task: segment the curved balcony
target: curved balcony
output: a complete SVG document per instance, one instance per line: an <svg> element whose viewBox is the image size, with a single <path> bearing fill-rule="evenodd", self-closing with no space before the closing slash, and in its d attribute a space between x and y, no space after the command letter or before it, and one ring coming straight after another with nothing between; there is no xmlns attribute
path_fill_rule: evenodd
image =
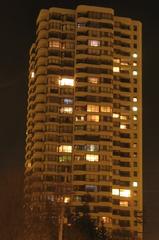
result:
<svg viewBox="0 0 159 240"><path fill-rule="evenodd" d="M40 12L40 13L37 20L37 24L39 24L39 26L42 25L42 22L48 23L45 21L48 20L49 16L48 13L49 15L49 11L45 9L42 9Z"/></svg>
<svg viewBox="0 0 159 240"><path fill-rule="evenodd" d="M36 63L36 67L45 66L47 65L47 58L45 57L42 57L38 58Z"/></svg>
<svg viewBox="0 0 159 240"><path fill-rule="evenodd" d="M46 96L43 94L38 94L35 98L34 103L45 103L46 101Z"/></svg>
<svg viewBox="0 0 159 240"><path fill-rule="evenodd" d="M44 148L44 143L42 142L35 142L33 145L32 149L36 151L37 149L37 151L42 152L43 146Z"/></svg>
<svg viewBox="0 0 159 240"><path fill-rule="evenodd" d="M34 122L44 122L45 120L45 114L40 113L36 113L34 118Z"/></svg>
<svg viewBox="0 0 159 240"><path fill-rule="evenodd" d="M41 39L47 39L48 37L48 31L46 30L48 26L48 24L44 24L46 23L44 21L42 25L41 23L41 27L40 25L37 32L38 36L37 34L37 41Z"/></svg>
<svg viewBox="0 0 159 240"><path fill-rule="evenodd" d="M48 25L48 21L43 20L43 21L40 22L36 31L37 38L41 38L40 33L43 32L41 33L46 35L42 36L42 39L44 37L45 39L45 36L49 36L48 35L47 31L49 27Z"/></svg>
<svg viewBox="0 0 159 240"><path fill-rule="evenodd" d="M48 52L47 48L39 48L37 51L36 59L37 58L38 59L40 57L47 57L48 56Z"/></svg>
<svg viewBox="0 0 159 240"><path fill-rule="evenodd" d="M45 105L41 103L39 103L35 106L35 110L33 111L41 113L45 112Z"/></svg>
<svg viewBox="0 0 159 240"><path fill-rule="evenodd" d="M42 152L35 152L32 157L34 164L36 163L34 162L42 162L43 160L43 156Z"/></svg>
<svg viewBox="0 0 159 240"><path fill-rule="evenodd" d="M48 41L45 39L40 39L37 44L37 49L42 48L47 48L48 46Z"/></svg>
<svg viewBox="0 0 159 240"><path fill-rule="evenodd" d="M44 130L44 124L42 123L36 123L33 129L34 132L43 132Z"/></svg>
<svg viewBox="0 0 159 240"><path fill-rule="evenodd" d="M47 74L47 72L46 67L42 66L38 66L40 67L37 67L36 75L38 76L39 75L43 75Z"/></svg>
<svg viewBox="0 0 159 240"><path fill-rule="evenodd" d="M44 137L43 133L39 132L36 132L33 137L32 140L35 142L39 142L37 141L42 142L43 142Z"/></svg>
<svg viewBox="0 0 159 240"><path fill-rule="evenodd" d="M32 141L32 134L28 134L26 138L26 142L28 143Z"/></svg>
<svg viewBox="0 0 159 240"><path fill-rule="evenodd" d="M36 87L35 94L45 94L46 92L46 86L44 85L37 85Z"/></svg>
<svg viewBox="0 0 159 240"><path fill-rule="evenodd" d="M47 84L47 77L43 75L41 77L40 75L36 77L36 84Z"/></svg>

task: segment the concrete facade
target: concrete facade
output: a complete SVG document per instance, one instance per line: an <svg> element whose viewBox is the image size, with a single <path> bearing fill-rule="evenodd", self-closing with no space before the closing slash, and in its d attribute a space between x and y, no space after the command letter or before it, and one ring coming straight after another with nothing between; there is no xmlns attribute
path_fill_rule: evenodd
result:
<svg viewBox="0 0 159 240"><path fill-rule="evenodd" d="M142 240L142 215L143 211L142 202L142 57L141 22L126 18L116 16L113 9L91 6L80 5L74 10L69 9L53 8L41 11L37 20L36 40L30 51L30 59L28 101L25 176L25 197L32 207L38 207L39 211L43 211L43 206L38 202L44 202L48 199L54 202L54 193L58 185L64 185L66 190L66 196L70 198L72 209L79 211L84 202L84 196L89 193L91 200L89 204L92 218L99 224L103 221L112 234L114 240L133 239Z"/></svg>

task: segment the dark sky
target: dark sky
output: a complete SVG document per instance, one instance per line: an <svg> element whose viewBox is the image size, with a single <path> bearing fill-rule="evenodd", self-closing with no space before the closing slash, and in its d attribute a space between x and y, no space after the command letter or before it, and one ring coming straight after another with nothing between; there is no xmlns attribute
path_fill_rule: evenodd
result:
<svg viewBox="0 0 159 240"><path fill-rule="evenodd" d="M145 214L144 218L145 224L145 240L159 240L159 190L158 186L159 180L159 158L158 154L159 142L158 140L159 136L159 76L158 72L159 68L159 16L157 2L156 5L151 1L146 2L142 0L134 0L130 1L122 0L95 0L75 1L71 0L63 1L65 0L57 1L38 0L26 1L19 0L10 1L12 0L1 3L0 20L0 152L1 170L6 167L12 169L13 166L23 166L24 162L24 146L25 122L26 108L27 86L28 64L28 54L31 44L35 38L35 23L38 13L41 8L47 8L52 6L67 7L74 7L78 4L90 4L100 6L112 7L115 8L116 15L131 17L142 21L143 25L143 131L144 185L144 204Z"/></svg>

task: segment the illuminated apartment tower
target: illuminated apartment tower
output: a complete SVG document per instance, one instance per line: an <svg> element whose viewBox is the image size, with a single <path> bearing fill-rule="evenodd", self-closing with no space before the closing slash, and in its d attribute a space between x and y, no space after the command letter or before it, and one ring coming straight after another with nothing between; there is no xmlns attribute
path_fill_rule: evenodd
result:
<svg viewBox="0 0 159 240"><path fill-rule="evenodd" d="M113 240L133 239L142 240L142 130L142 121L141 44L141 23L128 18L114 16L114 9L80 5L75 10L56 8L41 11L37 20L36 40L30 51L30 64L27 125L25 185L25 196L33 208L38 207L42 212L42 206L39 202L45 202L48 198L53 200L57 185L72 186L71 207L80 211L80 207L84 204L84 196L88 193L92 196L89 205L92 218L99 224L103 221L112 233Z"/></svg>

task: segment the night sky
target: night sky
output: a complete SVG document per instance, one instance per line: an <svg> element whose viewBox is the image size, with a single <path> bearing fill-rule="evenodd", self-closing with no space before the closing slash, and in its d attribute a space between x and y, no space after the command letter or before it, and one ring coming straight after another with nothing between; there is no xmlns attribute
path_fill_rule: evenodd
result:
<svg viewBox="0 0 159 240"><path fill-rule="evenodd" d="M27 84L29 49L35 38L35 24L40 8L47 8L52 6L67 7L74 7L79 4L87 4L114 8L116 15L128 17L140 20L143 24L143 137L144 193L144 228L145 240L159 240L159 190L158 186L159 180L159 152L158 154L159 142L158 140L159 136L159 75L157 71L159 68L159 19L158 7L151 0L146 3L142 0L135 1L117 0L95 0L76 1L70 0L52 1L42 0L22 1L19 0L11 1L12 0L1 3L0 20L0 151L1 171L7 168L11 170L17 166L23 171L24 161L25 124L26 118Z"/></svg>

